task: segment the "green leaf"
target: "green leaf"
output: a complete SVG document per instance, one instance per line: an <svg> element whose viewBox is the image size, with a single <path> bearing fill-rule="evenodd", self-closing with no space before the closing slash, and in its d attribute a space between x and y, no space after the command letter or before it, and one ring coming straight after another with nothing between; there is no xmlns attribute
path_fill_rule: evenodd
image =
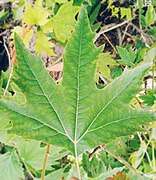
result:
<svg viewBox="0 0 156 180"><path fill-rule="evenodd" d="M56 180L62 178L60 179L64 179L67 175L67 173L65 173L63 168L59 168L61 169L54 171L46 176L45 175L45 180L49 180L56 179Z"/></svg>
<svg viewBox="0 0 156 180"><path fill-rule="evenodd" d="M0 21L3 21L8 17L9 13L10 12L6 12L3 10L1 11L0 12Z"/></svg>
<svg viewBox="0 0 156 180"><path fill-rule="evenodd" d="M148 91L147 94L141 96L139 97L143 100L144 104L148 104L146 105L150 106L154 105L154 101L156 101L156 91Z"/></svg>
<svg viewBox="0 0 156 180"><path fill-rule="evenodd" d="M154 8L151 4L151 6L149 6L145 16L146 25L148 26L154 23L156 19L156 13Z"/></svg>
<svg viewBox="0 0 156 180"><path fill-rule="evenodd" d="M115 66L111 68L110 71L111 78L114 79L122 74L123 71L121 67L117 66Z"/></svg>
<svg viewBox="0 0 156 180"><path fill-rule="evenodd" d="M24 22L30 25L39 25L41 26L47 23L47 19L49 14L48 13L43 7L40 7L36 5L33 6L35 7L30 7L32 6L28 3L27 2L25 14L24 13L23 18Z"/></svg>
<svg viewBox="0 0 156 180"><path fill-rule="evenodd" d="M89 19L93 33L96 29L98 29L100 25L99 26L99 22L97 23L95 23L96 20L100 9L101 5L99 2L94 9L93 10L93 11L90 16Z"/></svg>
<svg viewBox="0 0 156 180"><path fill-rule="evenodd" d="M107 144L106 146L109 151L115 154L120 154L120 157L122 154L122 156L126 154L127 150L128 146L127 148L126 142L130 139L127 137L122 137L120 138L119 138Z"/></svg>
<svg viewBox="0 0 156 180"><path fill-rule="evenodd" d="M83 154L83 158L82 163L84 169L87 173L88 177L95 177L103 173L106 167L105 166L103 162L97 157L96 156L95 154L92 158L93 159L89 159L89 155L85 154Z"/></svg>
<svg viewBox="0 0 156 180"><path fill-rule="evenodd" d="M117 8L113 6L112 6L111 10L112 8L112 16L116 16L118 19L119 13L119 8Z"/></svg>
<svg viewBox="0 0 156 180"><path fill-rule="evenodd" d="M132 19L131 10L130 8L122 8L120 9L121 13L121 18L124 18L125 15L127 19L128 20L130 21Z"/></svg>
<svg viewBox="0 0 156 180"><path fill-rule="evenodd" d="M113 59L113 55L112 55L108 53L102 53L99 57L97 64L97 71L101 73L103 75L108 78L110 78L110 67L113 66L118 65L118 63Z"/></svg>
<svg viewBox="0 0 156 180"><path fill-rule="evenodd" d="M14 2L16 3L16 6L13 6L12 10L13 12L14 20L22 20L25 6L25 0L22 0Z"/></svg>
<svg viewBox="0 0 156 180"><path fill-rule="evenodd" d="M55 54L52 49L54 46L54 44L48 40L50 40L50 38L45 35L43 31L37 31L36 34L35 50L37 52L41 55L42 55L43 51L52 56L55 56Z"/></svg>
<svg viewBox="0 0 156 180"><path fill-rule="evenodd" d="M151 174L144 174L141 178L140 175L132 171L131 170L128 174L130 178L130 180L132 179L133 180L140 180L140 178L143 180L151 180L152 176L154 179L154 173L153 176L151 172Z"/></svg>
<svg viewBox="0 0 156 180"><path fill-rule="evenodd" d="M52 28L53 28L55 35L57 39L58 40L62 42L64 42L68 39L69 39L70 36L73 29L75 25L76 19L75 21L75 17L78 12L80 7L76 6L74 6L72 5L72 1L70 2L64 3L60 8L57 13L53 18Z"/></svg>
<svg viewBox="0 0 156 180"><path fill-rule="evenodd" d="M81 6L82 3L86 4L84 3L87 3L90 7L92 4L91 0L74 0L74 5Z"/></svg>
<svg viewBox="0 0 156 180"><path fill-rule="evenodd" d="M24 175L22 165L19 161L19 159L17 155L14 151L12 151L0 156L0 174L1 180L16 180L22 178L24 178Z"/></svg>
<svg viewBox="0 0 156 180"><path fill-rule="evenodd" d="M50 19L48 19L47 23L43 26L41 28L44 33L48 33L52 32L53 21Z"/></svg>
<svg viewBox="0 0 156 180"><path fill-rule="evenodd" d="M73 164L69 172L68 173L67 179L71 179L72 180L72 178L78 177L78 174L76 164ZM80 170L82 179L86 180L86 173L82 167L80 167ZM89 179L87 176L87 180ZM76 178L76 180L77 180L77 179Z"/></svg>
<svg viewBox="0 0 156 180"><path fill-rule="evenodd" d="M31 169L32 168L37 170L41 170L42 169L45 156L46 152L46 146L45 148L41 148L40 146L40 142L35 141L31 140L25 140L21 141L23 140L18 140L16 145L16 149L17 147L19 154L20 152L20 156L22 160L26 166L27 167Z"/></svg>
<svg viewBox="0 0 156 180"><path fill-rule="evenodd" d="M137 168L140 164L145 154L147 147L147 146L144 141L142 141L140 146L139 150L131 154L130 160L134 168Z"/></svg>
<svg viewBox="0 0 156 180"><path fill-rule="evenodd" d="M32 168L36 170L41 170L43 166L44 161L46 153L46 150L47 146L41 147L41 143L33 140L18 140L16 144L16 148L17 148L21 158L25 165L31 170ZM53 163L60 158L61 158L67 154L67 151L65 151L62 153L59 152L63 149L61 149L58 147L52 146L51 144L48 160L47 165L47 169L51 169L51 164Z"/></svg>
<svg viewBox="0 0 156 180"><path fill-rule="evenodd" d="M63 3L67 2L67 0L55 0L55 2L62 4Z"/></svg>
<svg viewBox="0 0 156 180"><path fill-rule="evenodd" d="M119 55L121 59L120 59L117 61L126 66L134 67L135 66L134 62L136 58L136 56L133 50L131 48L129 51L125 48L120 47L118 46L117 48Z"/></svg>
<svg viewBox="0 0 156 180"><path fill-rule="evenodd" d="M12 96L12 95L9 91L7 95L6 93L5 99L10 100L15 100L13 101L19 104L21 104L21 105L26 103L26 100L24 94L22 93L20 88L13 82L10 84L10 87L12 91L14 94L14 96Z"/></svg>
<svg viewBox="0 0 156 180"><path fill-rule="evenodd" d="M153 104L152 109L155 113L156 111L156 101L154 101L154 106Z"/></svg>
<svg viewBox="0 0 156 180"><path fill-rule="evenodd" d="M153 61L154 62L156 58L156 45L155 45L151 47L148 51L144 57L144 61L148 62L151 61L152 62Z"/></svg>
<svg viewBox="0 0 156 180"><path fill-rule="evenodd" d="M102 50L101 48L96 48L93 43L94 35L91 31L86 9L82 6L75 29L67 44L64 56L64 71L62 84L58 85L52 80L40 59L29 52L17 36L15 38L17 58L18 63L14 71L14 76L13 80L25 96L26 100L25 104L21 105L13 101L14 100L6 100L4 96L0 101L0 113L3 117L4 113L13 123L13 127L10 132L27 138L43 141L47 143L66 148L73 153L76 157L84 151L84 150L92 148L100 144L107 143L118 137L128 135L141 130L140 124L147 124L152 121L156 120L156 116L152 112L144 110L138 111L130 107L130 100L140 91L140 87L142 83L142 79L152 63L145 63L132 70L126 69L121 76L117 78L105 88L102 90L98 90L94 82L94 74L98 57Z"/></svg>
<svg viewBox="0 0 156 180"><path fill-rule="evenodd" d="M155 26L153 27L152 28L148 30L148 34L149 34L156 39L156 27Z"/></svg>
<svg viewBox="0 0 156 180"><path fill-rule="evenodd" d="M125 167L117 167L119 168L115 168L106 172L95 178L90 178L87 180L97 180L106 179L111 177L117 173L117 172L121 172Z"/></svg>
<svg viewBox="0 0 156 180"><path fill-rule="evenodd" d="M30 30L30 31L26 33L25 37L23 38L23 42L28 49L29 47L29 43L33 35L33 30ZM15 29L12 30L11 38L14 39L14 33L17 33L21 38L23 34L23 30L24 30L21 26L17 26L13 28Z"/></svg>

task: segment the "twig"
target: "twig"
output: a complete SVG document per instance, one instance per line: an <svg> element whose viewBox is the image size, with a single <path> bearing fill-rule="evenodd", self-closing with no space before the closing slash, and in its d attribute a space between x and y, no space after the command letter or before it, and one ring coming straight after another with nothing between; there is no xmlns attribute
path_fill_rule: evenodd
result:
<svg viewBox="0 0 156 180"><path fill-rule="evenodd" d="M8 33L8 29L6 30L1 33L0 32L0 36L6 35Z"/></svg>
<svg viewBox="0 0 156 180"><path fill-rule="evenodd" d="M111 79L107 77L107 80L106 79L101 73L97 72L96 75L107 85L108 85L108 81L106 80L112 81L111 80Z"/></svg>
<svg viewBox="0 0 156 180"><path fill-rule="evenodd" d="M22 39L24 39L26 35L33 27L33 25L28 25L25 29L24 26L24 22L22 20L22 31L23 29L22 34Z"/></svg>
<svg viewBox="0 0 156 180"><path fill-rule="evenodd" d="M3 38L4 43L4 47L7 53L9 62L9 66L10 72L9 76L6 87L5 88L3 95L5 96L6 94L11 80L13 72L13 68L11 60L10 54L5 41L5 38Z"/></svg>
<svg viewBox="0 0 156 180"><path fill-rule="evenodd" d="M148 47L149 48L150 47L146 40L146 39L142 30L143 29L139 29L136 25L131 22L130 23L131 27L132 26L140 33L141 37L143 40L147 48Z"/></svg>
<svg viewBox="0 0 156 180"><path fill-rule="evenodd" d="M100 150L102 149L100 148L102 147L98 146L89 154L89 159L93 159L91 158Z"/></svg>
<svg viewBox="0 0 156 180"><path fill-rule="evenodd" d="M10 73L7 84L4 91L3 95L5 96L9 87L11 79L13 75L13 64L14 64L16 59L15 58L15 54L16 50L15 52L15 46L13 49L11 54L12 58L12 62L11 59L10 54L8 49L6 45L5 38L3 38L5 50L6 50L8 56L9 64ZM31 30L33 26L29 26L26 28L26 32L23 32L22 35L22 39L24 39L25 35ZM24 27L23 28L24 30Z"/></svg>
<svg viewBox="0 0 156 180"><path fill-rule="evenodd" d="M63 59L63 55L59 56L61 57L57 57L59 58L55 61L53 65L54 65L58 63Z"/></svg>
<svg viewBox="0 0 156 180"><path fill-rule="evenodd" d="M106 29L98 33L97 34L94 39L94 44L96 41L100 36L101 35L112 30L124 25L125 24L129 22L127 19L126 21L125 21L114 26L108 29Z"/></svg>
<svg viewBox="0 0 156 180"><path fill-rule="evenodd" d="M122 41L121 32L119 28L117 28L118 38L119 42L119 46L123 45L122 44Z"/></svg>
<svg viewBox="0 0 156 180"><path fill-rule="evenodd" d="M45 180L45 176L46 168L47 163L50 150L50 144L47 145L46 153L43 166L42 171L41 180Z"/></svg>
<svg viewBox="0 0 156 180"><path fill-rule="evenodd" d="M124 34L130 37L133 38L133 36L127 32L123 31L121 32L126 33Z"/></svg>
<svg viewBox="0 0 156 180"><path fill-rule="evenodd" d="M101 148L110 155L116 159L127 167L140 176L141 179L143 179L140 174L144 174L143 173L139 171L132 166L119 156L117 156L111 152L103 145L102 144Z"/></svg>
<svg viewBox="0 0 156 180"><path fill-rule="evenodd" d="M118 54L116 49L112 43L111 42L106 35L107 34L103 34L103 35L108 42L110 44L114 51L116 55Z"/></svg>
<svg viewBox="0 0 156 180"><path fill-rule="evenodd" d="M153 168L148 152L147 151L147 150L145 152L149 163L151 168L152 170ZM137 134L139 138L140 142L143 142L142 138L139 132L137 132ZM148 146L150 142L151 141L149 141L146 146L148 147Z"/></svg>
<svg viewBox="0 0 156 180"><path fill-rule="evenodd" d="M122 44L122 43L125 38L125 36L127 32L131 22L131 20L127 25L124 31L124 35L123 33L121 44Z"/></svg>
<svg viewBox="0 0 156 180"><path fill-rule="evenodd" d="M135 98L139 104L140 108L143 108L143 104L141 103L137 97L135 97Z"/></svg>

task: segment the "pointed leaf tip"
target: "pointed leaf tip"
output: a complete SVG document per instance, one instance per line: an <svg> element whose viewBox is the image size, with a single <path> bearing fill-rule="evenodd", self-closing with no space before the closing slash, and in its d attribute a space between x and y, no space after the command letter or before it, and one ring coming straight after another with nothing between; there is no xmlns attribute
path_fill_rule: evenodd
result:
<svg viewBox="0 0 156 180"><path fill-rule="evenodd" d="M14 38L15 42L19 41L20 43L20 38L18 34L15 32L14 33Z"/></svg>

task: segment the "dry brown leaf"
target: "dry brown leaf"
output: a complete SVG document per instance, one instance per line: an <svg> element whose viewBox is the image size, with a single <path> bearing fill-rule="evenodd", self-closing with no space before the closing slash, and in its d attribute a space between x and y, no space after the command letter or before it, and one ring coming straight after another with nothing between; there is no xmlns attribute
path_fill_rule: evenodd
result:
<svg viewBox="0 0 156 180"><path fill-rule="evenodd" d="M63 69L63 62L60 62L60 63L53 65L51 65L48 67L47 68L48 71L62 71Z"/></svg>

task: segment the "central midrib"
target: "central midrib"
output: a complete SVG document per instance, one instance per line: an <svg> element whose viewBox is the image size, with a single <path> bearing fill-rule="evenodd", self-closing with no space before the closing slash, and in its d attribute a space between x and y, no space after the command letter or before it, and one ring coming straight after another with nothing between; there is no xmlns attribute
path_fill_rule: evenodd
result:
<svg viewBox="0 0 156 180"><path fill-rule="evenodd" d="M79 45L80 43L79 50L79 54L77 66L78 71L77 80L77 86L78 86L77 90L76 105L76 112L75 127L75 144L77 144L77 135L78 123L79 109L79 98L80 100L79 96L80 98L79 92L80 94L80 59L82 52L82 45L81 47L82 39L82 34L83 22L82 25L80 32L80 36L79 40L80 38Z"/></svg>

